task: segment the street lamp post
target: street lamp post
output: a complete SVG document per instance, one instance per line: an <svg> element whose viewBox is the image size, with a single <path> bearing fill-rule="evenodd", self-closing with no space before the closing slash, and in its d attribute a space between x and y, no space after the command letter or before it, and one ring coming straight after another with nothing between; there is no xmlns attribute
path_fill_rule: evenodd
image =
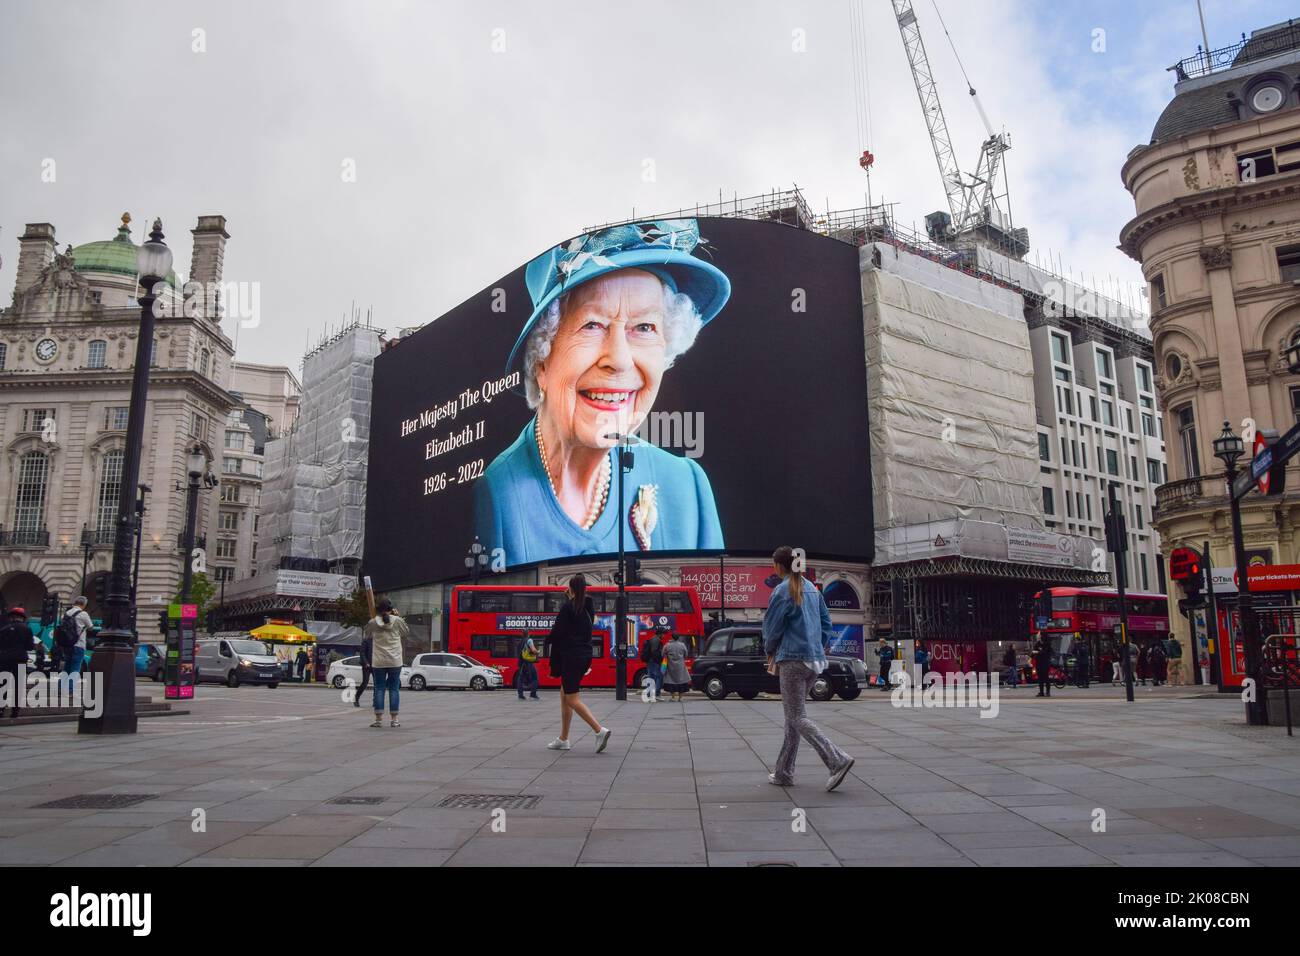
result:
<svg viewBox="0 0 1300 956"><path fill-rule="evenodd" d="M155 289L162 284L171 270L172 254L165 243L160 220L155 220L150 236L137 252L137 270L140 289L141 320L137 338L113 555L107 600L107 627L99 633L99 641L87 671L89 679L103 681L99 692L104 705L98 717L88 716L84 711L78 722L78 732L90 734L136 733L134 644L137 638L132 628L130 587L136 487L139 477L155 322Z"/></svg>
<svg viewBox="0 0 1300 956"><path fill-rule="evenodd" d="M85 595L86 593L88 566L93 553L93 541L87 525L84 523L81 535L81 543L83 550L83 565L80 588L80 594Z"/></svg>
<svg viewBox="0 0 1300 956"><path fill-rule="evenodd" d="M184 557L183 573L180 598L182 603L187 603L192 582L193 555L197 512L197 496L206 467L206 456L201 446L195 444L189 452L187 459L188 480L186 506L186 520L183 543Z"/></svg>
<svg viewBox="0 0 1300 956"><path fill-rule="evenodd" d="M625 500L625 474L633 467L634 455L628 447L630 436L618 433L606 434L606 439L614 439L620 443L616 446L618 466L618 568L616 579L618 590L615 626L616 701L627 701L627 655L626 626L627 610L625 586L626 580L625 526L626 521Z"/></svg>
<svg viewBox="0 0 1300 956"><path fill-rule="evenodd" d="M1238 610L1244 644L1247 675L1253 683L1253 693L1245 705L1248 725L1267 725L1266 696L1260 670L1261 655L1258 625L1249 584L1239 501L1232 488L1237 472L1237 463L1244 453L1243 439L1232 431L1230 422L1225 421L1223 431L1213 442L1214 455L1224 463L1231 512L1238 593Z"/></svg>
<svg viewBox="0 0 1300 956"><path fill-rule="evenodd" d="M146 483L138 483L139 493L136 500L135 511L135 556L131 588L131 605L134 610L137 604L138 584L141 559L141 549L144 515L147 510L145 503L145 495L151 492L151 487Z"/></svg>

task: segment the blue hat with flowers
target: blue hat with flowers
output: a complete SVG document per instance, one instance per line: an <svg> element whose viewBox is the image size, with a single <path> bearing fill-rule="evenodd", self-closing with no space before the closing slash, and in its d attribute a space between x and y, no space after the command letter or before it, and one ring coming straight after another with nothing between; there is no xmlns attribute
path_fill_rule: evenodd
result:
<svg viewBox="0 0 1300 956"><path fill-rule="evenodd" d="M525 342L540 316L554 300L586 282L619 269L639 268L657 275L672 290L689 296L701 314L702 322L707 323L719 313L729 298L731 289L730 280L719 269L693 254L697 249L707 252L707 240L700 237L697 220L693 218L649 221L615 226L581 235L538 256L526 266L525 281L534 307L511 352L505 368L510 371L522 356Z"/></svg>

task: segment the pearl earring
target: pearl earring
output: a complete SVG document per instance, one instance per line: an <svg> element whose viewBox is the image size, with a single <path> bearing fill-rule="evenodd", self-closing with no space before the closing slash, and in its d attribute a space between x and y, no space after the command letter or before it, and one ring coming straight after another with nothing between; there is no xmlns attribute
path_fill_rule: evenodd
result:
<svg viewBox="0 0 1300 956"><path fill-rule="evenodd" d="M546 394L544 389L539 389L539 404L544 403L545 401Z"/></svg>

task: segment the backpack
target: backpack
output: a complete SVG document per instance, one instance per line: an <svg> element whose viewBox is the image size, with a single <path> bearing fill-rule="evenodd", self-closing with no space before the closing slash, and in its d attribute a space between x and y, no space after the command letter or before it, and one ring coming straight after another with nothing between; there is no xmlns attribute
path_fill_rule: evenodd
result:
<svg viewBox="0 0 1300 956"><path fill-rule="evenodd" d="M645 642L641 650L640 660L646 664L656 661L661 656L661 650L657 651L656 646L662 649L662 643L657 636Z"/></svg>
<svg viewBox="0 0 1300 956"><path fill-rule="evenodd" d="M76 646L80 638L80 630L76 621L76 614L71 612L64 614L54 634L54 641L61 648L68 650Z"/></svg>

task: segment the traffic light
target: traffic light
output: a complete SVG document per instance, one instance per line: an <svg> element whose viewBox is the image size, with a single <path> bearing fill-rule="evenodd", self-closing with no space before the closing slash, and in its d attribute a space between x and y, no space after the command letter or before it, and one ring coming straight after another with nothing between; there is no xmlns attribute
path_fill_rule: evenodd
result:
<svg viewBox="0 0 1300 956"><path fill-rule="evenodd" d="M973 625L975 621L975 615L976 607L974 595L967 594L962 596L958 601L959 615L959 623L963 625Z"/></svg>
<svg viewBox="0 0 1300 956"><path fill-rule="evenodd" d="M1125 516L1122 510L1118 508L1114 508L1106 514L1104 521L1107 545L1107 550L1114 554L1122 554L1128 551L1128 540Z"/></svg>
<svg viewBox="0 0 1300 956"><path fill-rule="evenodd" d="M1186 596L1179 600L1178 606L1181 613L1186 617L1193 610L1203 607L1206 602L1202 591L1205 579L1205 570L1200 553L1194 549L1186 548L1176 548L1171 552L1170 567L1170 577L1179 584Z"/></svg>
<svg viewBox="0 0 1300 956"><path fill-rule="evenodd" d="M42 600L41 615L41 626L45 627L53 624L58 620L59 595L55 592L51 592Z"/></svg>
<svg viewBox="0 0 1300 956"><path fill-rule="evenodd" d="M101 574L95 577L92 587L92 598L102 615L107 607L107 584L109 575L105 574Z"/></svg>
<svg viewBox="0 0 1300 956"><path fill-rule="evenodd" d="M637 585L641 583L641 564L639 559L635 558L626 559L628 571L627 586Z"/></svg>
<svg viewBox="0 0 1300 956"><path fill-rule="evenodd" d="M911 617L907 603L905 583L901 577L893 577L891 581L892 619L892 631L895 636L900 637L911 633Z"/></svg>
<svg viewBox="0 0 1300 956"><path fill-rule="evenodd" d="M159 633L166 635L168 630L169 616L168 610L163 610L159 611Z"/></svg>

